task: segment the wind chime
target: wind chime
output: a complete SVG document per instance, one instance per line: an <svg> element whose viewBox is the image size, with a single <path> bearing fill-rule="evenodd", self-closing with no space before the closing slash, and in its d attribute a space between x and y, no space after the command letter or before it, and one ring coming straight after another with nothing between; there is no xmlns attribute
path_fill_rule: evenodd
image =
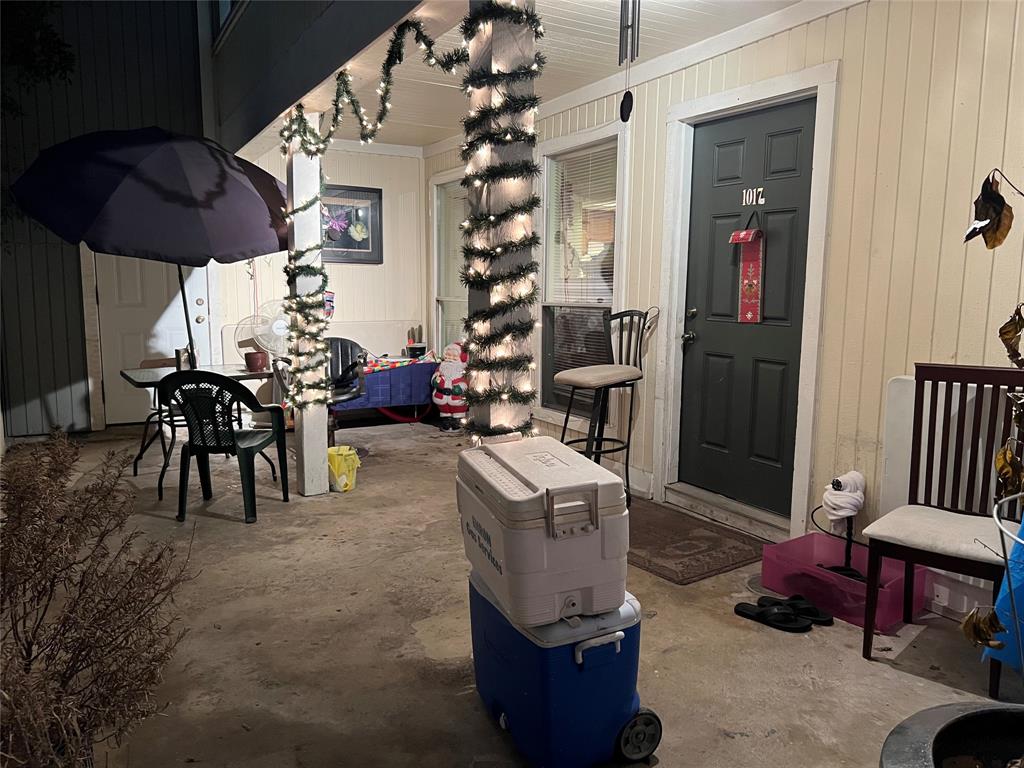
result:
<svg viewBox="0 0 1024 768"><path fill-rule="evenodd" d="M639 45L640 0L620 0L619 42L618 63L619 67L626 61L626 85L620 105L620 119L624 124L629 121L633 107L633 95L629 87L630 66L638 57Z"/></svg>

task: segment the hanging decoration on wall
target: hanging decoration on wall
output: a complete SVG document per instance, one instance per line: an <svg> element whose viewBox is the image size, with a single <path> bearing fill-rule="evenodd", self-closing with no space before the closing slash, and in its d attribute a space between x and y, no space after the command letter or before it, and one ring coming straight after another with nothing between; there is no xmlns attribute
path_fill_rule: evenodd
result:
<svg viewBox="0 0 1024 768"><path fill-rule="evenodd" d="M1020 349L1021 341L1024 334L1024 315L1022 311L1024 304L1018 304L1008 320L998 330L999 337L1007 352L1007 356L1013 364L1019 368L1024 368L1024 361Z"/></svg>
<svg viewBox="0 0 1024 768"><path fill-rule="evenodd" d="M633 107L633 95L629 87L630 66L638 57L639 41L640 0L620 0L619 41L618 66L626 62L626 85L620 105L620 118L623 123L628 123Z"/></svg>
<svg viewBox="0 0 1024 768"><path fill-rule="evenodd" d="M1000 192L1000 179L1018 194L1024 196L1024 192L1009 180L999 168L993 168L983 180L980 193L974 202L974 219L968 228L964 239L965 243L981 235L988 250L993 250L1004 242L1010 231L1013 220L1013 210ZM1022 304L1018 304L1007 322L998 329L998 335L1007 352L1009 358L1018 368L1024 368L1024 360L1020 352L1021 335L1024 330L1024 317L1021 313Z"/></svg>
<svg viewBox="0 0 1024 768"><path fill-rule="evenodd" d="M1013 211L999 191L1000 183L997 174L1012 188L1020 194L1024 194L1006 178L1000 169L995 168L984 178L980 193L974 202L974 219L963 238L965 243L981 234L988 249L992 250L1002 244L1009 233L1013 219Z"/></svg>
<svg viewBox="0 0 1024 768"><path fill-rule="evenodd" d="M763 271L764 265L764 232L759 228L750 228L751 223L757 218L759 224L759 212L753 211L744 229L732 232L729 240L730 244L740 244L738 311L737 319L739 323L760 323L762 318Z"/></svg>
<svg viewBox="0 0 1024 768"><path fill-rule="evenodd" d="M387 118L392 105L390 100L394 68L403 61L406 37L411 32L423 53L423 60L428 65L449 73L468 61L468 50L462 48L441 54L435 51L435 41L424 32L423 22L411 18L395 27L381 71L380 82L376 90L379 98L375 116L369 117L352 88L353 75L345 68L339 72L325 131L312 124L305 114L303 104L299 103L291 110L280 132L282 154L286 156L293 147L308 157L320 157L327 151L341 122L346 104L360 124L360 143L371 144ZM285 400L290 406L301 410L313 404L328 403L332 385L326 373L328 346L323 336L328 328L324 295L328 282L327 272L320 264L302 264L302 257L324 248L322 240L305 248L289 250L285 274L294 293L283 303L292 320L289 336L292 359L290 388ZM320 210L325 178L321 175L319 194L283 212L287 221L297 214L312 209ZM317 282L312 290L298 293L293 290L299 277L315 278Z"/></svg>
<svg viewBox="0 0 1024 768"><path fill-rule="evenodd" d="M527 344L538 322L522 311L538 301L537 271L539 267L531 252L541 243L532 226L532 213L542 202L532 191L532 181L541 171L533 157L536 136L533 121L541 99L531 92L523 93L514 86L533 82L541 74L546 60L539 52L522 63L504 70L489 66L470 69L463 79L463 87L472 99L477 89L489 89L463 119L465 138L460 156L467 164L461 184L476 194L474 212L461 224L464 235L462 281L469 289L488 293L487 307L470 312L465 321L466 347L471 355L466 367L470 387L465 397L469 406L530 406L536 398L529 374L537 367ZM476 7L462 22L461 31L467 44L479 35L490 35L496 21L528 28L536 41L544 35L541 20L531 9L518 7L493 1ZM467 418L463 425L475 442L485 437L519 433L526 435L537 433L531 417L510 424ZM504 160L499 155L518 155L518 159Z"/></svg>

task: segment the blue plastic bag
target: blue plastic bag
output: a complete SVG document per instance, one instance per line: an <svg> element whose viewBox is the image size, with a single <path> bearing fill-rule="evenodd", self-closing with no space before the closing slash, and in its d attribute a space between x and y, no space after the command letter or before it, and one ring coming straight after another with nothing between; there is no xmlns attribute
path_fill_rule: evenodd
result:
<svg viewBox="0 0 1024 768"><path fill-rule="evenodd" d="M983 656L986 660L992 658L1002 661L1005 665L1021 672L1021 660L1019 646L1021 639L1021 626L1014 627L1013 614L1011 607L1010 591L1012 587L1020 619L1024 622L1024 545L1007 538L1008 544L1012 542L1014 546L1010 551L1010 568L1004 577L1000 592L995 605L995 609L1003 625L1008 628L1006 632L996 634L997 638L1005 643L1005 648L998 650L986 649Z"/></svg>

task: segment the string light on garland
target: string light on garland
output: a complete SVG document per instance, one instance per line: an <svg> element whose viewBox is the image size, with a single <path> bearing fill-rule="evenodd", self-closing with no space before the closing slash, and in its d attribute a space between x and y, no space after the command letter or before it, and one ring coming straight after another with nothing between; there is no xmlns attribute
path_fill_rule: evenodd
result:
<svg viewBox="0 0 1024 768"><path fill-rule="evenodd" d="M400 23L393 32L377 88L378 104L375 116L370 118L352 88L353 75L345 69L339 72L325 132L310 122L300 102L292 109L279 132L282 154L286 155L294 148L311 158L322 156L328 149L341 122L346 104L360 125L360 142L371 145L390 113L394 67L403 62L406 36L411 33L422 51L424 62L447 73L468 62L468 51L463 48L444 53L437 53L434 40L426 34L422 23L414 18ZM328 284L328 275L321 265L301 263L302 258L323 248L322 240L307 247L289 250L285 273L293 294L284 301L284 307L291 317L289 342L292 359L290 385L285 401L292 407L298 409L329 402L331 393L331 380L326 376L329 348L324 336L329 325L325 317L324 293ZM288 210L283 211L286 221L292 221L297 214L320 208L325 177L321 173L319 194ZM312 278L311 288L300 293L296 289L298 278Z"/></svg>
<svg viewBox="0 0 1024 768"><path fill-rule="evenodd" d="M537 303L540 293L537 283L538 263L530 254L541 242L532 227L532 215L542 201L532 190L532 182L541 172L531 152L537 141L533 120L541 101L538 95L520 92L542 73L546 59L536 52L524 62L500 67L491 48L489 61L466 72L461 85L474 103L462 121L465 136L460 155L467 166L461 184L469 190L473 212L462 223L464 265L460 275L464 286L487 295L465 319L464 328L469 358L466 368L470 384L465 398L471 407L498 407L484 420L474 413L464 421L464 427L477 443L481 438L518 433L529 435L538 433L530 417L521 418L514 408L531 406L537 396L529 376L537 367L527 345L538 323L523 312ZM492 0L473 9L459 27L467 46L480 34L490 34L496 22L529 27L536 41L544 34L539 16L531 9Z"/></svg>

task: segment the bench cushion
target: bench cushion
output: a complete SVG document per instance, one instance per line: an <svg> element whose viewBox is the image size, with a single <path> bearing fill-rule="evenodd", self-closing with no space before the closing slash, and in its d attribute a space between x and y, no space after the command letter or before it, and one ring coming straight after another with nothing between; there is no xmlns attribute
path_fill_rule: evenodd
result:
<svg viewBox="0 0 1024 768"><path fill-rule="evenodd" d="M642 378L644 373L638 368L633 366L619 365L594 365L560 371L554 375L554 382L561 385L592 389L631 382Z"/></svg>
<svg viewBox="0 0 1024 768"><path fill-rule="evenodd" d="M868 538L936 553L967 559L978 562L1000 565L1002 560L995 552L1001 552L998 529L990 516L960 514L925 505L906 505L895 509L865 528L864 533ZM1008 527L1016 533L1020 525L1008 522ZM974 540L985 542L994 552Z"/></svg>

